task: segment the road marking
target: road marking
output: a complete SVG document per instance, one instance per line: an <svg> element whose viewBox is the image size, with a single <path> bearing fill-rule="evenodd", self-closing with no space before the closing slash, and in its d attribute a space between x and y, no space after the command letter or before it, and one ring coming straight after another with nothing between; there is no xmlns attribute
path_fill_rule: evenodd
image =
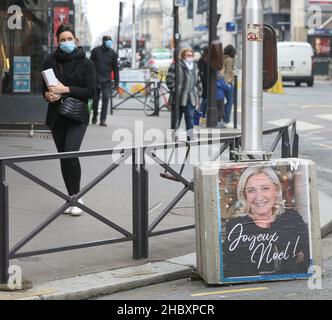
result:
<svg viewBox="0 0 332 320"><path fill-rule="evenodd" d="M323 115L316 115L315 117L320 119L332 121L332 114L327 114Z"/></svg>
<svg viewBox="0 0 332 320"><path fill-rule="evenodd" d="M332 105L305 105L301 107L304 109L315 108L331 108L332 106Z"/></svg>
<svg viewBox="0 0 332 320"><path fill-rule="evenodd" d="M309 131L313 130L322 129L323 127L324 126L316 125L310 123L299 121L297 121L297 130L300 131ZM271 121L268 123L274 125L279 126L283 126L290 122L292 120L290 119L281 119L279 120Z"/></svg>
<svg viewBox="0 0 332 320"><path fill-rule="evenodd" d="M215 292L210 292L198 294L192 294L191 297L201 297L214 295L218 295L239 293L252 292L256 292L268 290L269 289L265 287L262 287L258 288L252 288L244 289L230 290Z"/></svg>
<svg viewBox="0 0 332 320"><path fill-rule="evenodd" d="M149 214L150 214L158 209L163 206L164 203L163 202L159 202L161 203L157 204L153 207L149 209Z"/></svg>
<svg viewBox="0 0 332 320"><path fill-rule="evenodd" d="M327 149L332 150L332 146L330 145L322 144L319 143L315 144L325 149Z"/></svg>

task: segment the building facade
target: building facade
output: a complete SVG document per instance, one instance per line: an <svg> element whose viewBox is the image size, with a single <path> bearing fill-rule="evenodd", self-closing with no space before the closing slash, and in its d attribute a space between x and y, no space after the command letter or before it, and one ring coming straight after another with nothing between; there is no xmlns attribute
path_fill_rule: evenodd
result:
<svg viewBox="0 0 332 320"><path fill-rule="evenodd" d="M87 10L87 1L85 0L74 0L75 10L75 27L76 35L79 40L81 45L86 48L90 48L92 45L92 35L90 26L88 21Z"/></svg>
<svg viewBox="0 0 332 320"><path fill-rule="evenodd" d="M138 38L141 38L145 40L145 46L147 53L153 48L161 48L163 45L163 33L162 29L163 23L163 14L160 5L160 0L144 0L139 10L139 14L137 16L139 17L138 24Z"/></svg>
<svg viewBox="0 0 332 320"><path fill-rule="evenodd" d="M55 33L59 25L64 22L69 22L75 25L75 8L73 0L0 0L0 7L0 126L44 124L47 107L41 96L42 81L41 74L43 63L49 53L53 51L57 44ZM78 26L78 35L81 39L81 44L90 41L83 36L88 28L85 21L82 2L75 6L79 9Z"/></svg>
<svg viewBox="0 0 332 320"><path fill-rule="evenodd" d="M323 1L311 0L307 2L306 13L306 24L308 32L308 40L312 45L314 50L315 58L316 66L315 64L316 74L332 79L332 1Z"/></svg>
<svg viewBox="0 0 332 320"><path fill-rule="evenodd" d="M314 49L316 66L315 71L317 75L330 75L332 78L332 1L308 0L264 0L264 19L265 23L273 26L277 33L278 41L295 41L310 42ZM188 46L189 45L194 48L202 47L208 43L208 0L188 0L188 6L180 10L180 27L182 38L182 46ZM217 1L218 7L218 12L221 16L218 26L218 35L224 45L231 44L235 45L238 51L238 56L241 60L242 40L242 13L245 0L224 1Z"/></svg>

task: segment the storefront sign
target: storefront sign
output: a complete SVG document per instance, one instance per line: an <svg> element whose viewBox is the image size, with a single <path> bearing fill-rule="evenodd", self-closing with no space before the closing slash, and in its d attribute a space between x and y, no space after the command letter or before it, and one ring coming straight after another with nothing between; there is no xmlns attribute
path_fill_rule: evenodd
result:
<svg viewBox="0 0 332 320"><path fill-rule="evenodd" d="M69 23L69 19L70 11L69 7L55 7L54 10L54 44L57 44L57 40L56 33L61 24L65 23Z"/></svg>
<svg viewBox="0 0 332 320"><path fill-rule="evenodd" d="M309 36L309 41L311 44L314 50L315 57L330 57L332 56L331 47L332 42L331 41L332 38L329 36Z"/></svg>

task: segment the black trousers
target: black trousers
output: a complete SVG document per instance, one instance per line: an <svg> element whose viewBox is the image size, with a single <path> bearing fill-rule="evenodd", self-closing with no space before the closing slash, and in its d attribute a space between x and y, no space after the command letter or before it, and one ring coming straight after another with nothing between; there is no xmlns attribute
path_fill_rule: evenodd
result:
<svg viewBox="0 0 332 320"><path fill-rule="evenodd" d="M94 96L93 109L93 113L94 117L98 117L98 107L100 99L100 95L102 92L102 108L100 117L100 121L106 121L108 111L109 101L110 103L111 90L112 82L111 81L107 81L99 84L97 88L95 98Z"/></svg>
<svg viewBox="0 0 332 320"><path fill-rule="evenodd" d="M59 153L68 152L72 152L79 151L84 137L87 129L87 125L79 124L72 123L64 125L58 124L52 129L52 133L57 149ZM62 174L69 196L72 196L80 192L81 174L81 167L80 162L78 158L73 158L71 159L61 159L61 168Z"/></svg>

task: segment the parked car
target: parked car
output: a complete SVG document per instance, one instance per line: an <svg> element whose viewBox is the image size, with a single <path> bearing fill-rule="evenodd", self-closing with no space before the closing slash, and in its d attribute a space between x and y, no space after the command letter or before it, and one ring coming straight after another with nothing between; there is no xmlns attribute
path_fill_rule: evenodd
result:
<svg viewBox="0 0 332 320"><path fill-rule="evenodd" d="M282 75L283 81L295 81L296 86L300 86L302 82L307 83L308 87L313 87L314 83L314 54L313 49L310 43L304 42L278 42L278 61L279 69Z"/></svg>
<svg viewBox="0 0 332 320"><path fill-rule="evenodd" d="M146 67L150 69L155 71L168 69L171 64L173 61L173 55L172 50L168 49L160 48L161 49L155 48L157 49L152 49L150 55L149 55L146 63Z"/></svg>

